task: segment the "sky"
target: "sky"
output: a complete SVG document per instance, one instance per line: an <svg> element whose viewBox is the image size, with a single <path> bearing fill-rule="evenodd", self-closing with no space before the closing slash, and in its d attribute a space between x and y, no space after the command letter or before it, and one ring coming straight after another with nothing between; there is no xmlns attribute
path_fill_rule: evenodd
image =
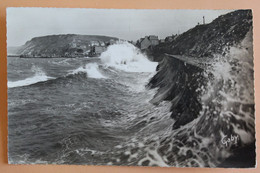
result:
<svg viewBox="0 0 260 173"><path fill-rule="evenodd" d="M233 10L161 10L157 9L153 10L125 9L100 9L66 8L22 8L20 7L16 8L12 7L7 9L7 42L8 46L19 46L25 44L25 42L35 37L48 35L69 34L94 35L102 35L111 36L123 39L136 41L138 39L147 35L157 35L161 39L173 34L182 33L195 26L203 21L203 16L205 16L206 23L209 23L220 15L225 14Z"/></svg>

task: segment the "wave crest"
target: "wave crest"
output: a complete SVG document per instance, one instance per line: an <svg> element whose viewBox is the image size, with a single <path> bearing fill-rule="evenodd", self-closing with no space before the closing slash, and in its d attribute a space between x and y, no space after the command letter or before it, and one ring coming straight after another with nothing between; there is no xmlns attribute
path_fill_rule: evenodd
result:
<svg viewBox="0 0 260 173"><path fill-rule="evenodd" d="M53 77L51 77L47 76L43 70L37 66L33 65L35 66L32 66L31 70L35 73L34 76L26 78L26 79L15 81L8 81L8 88L12 88L17 87L26 86L40 82L46 81L50 79L53 79Z"/></svg>
<svg viewBox="0 0 260 173"><path fill-rule="evenodd" d="M108 66L116 68L120 70L126 71L129 72L154 72L158 63L149 61L147 57L139 51L136 47L131 44L127 42L119 42L116 44L112 45L108 47L107 51L103 52L100 57L102 63Z"/></svg>
<svg viewBox="0 0 260 173"><path fill-rule="evenodd" d="M71 74L77 74L81 72L87 73L87 76L91 78L96 78L98 79L103 78L107 78L102 74L100 73L98 64L96 63L88 63L90 64L86 64L85 66L77 68L76 70L73 70Z"/></svg>

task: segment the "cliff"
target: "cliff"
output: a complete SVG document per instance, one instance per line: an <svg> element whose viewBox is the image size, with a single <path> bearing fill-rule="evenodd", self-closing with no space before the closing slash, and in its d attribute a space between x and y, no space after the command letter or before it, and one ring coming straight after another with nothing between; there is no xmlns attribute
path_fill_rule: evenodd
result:
<svg viewBox="0 0 260 173"><path fill-rule="evenodd" d="M231 46L236 45L241 42L252 27L252 14L251 10L239 10L220 16L211 23L203 25L199 25L178 36L173 42L160 43L147 53L156 61L160 61L160 62L157 68L158 72L150 81L148 85L149 88L159 88L157 93L152 101L154 104L164 100L172 101L172 116L176 121L172 128L178 128L196 118L202 107L199 97L201 93L198 89L204 85L208 81L203 77L204 73L203 64L209 59L213 59L216 54L225 56ZM197 60L197 62L201 62L202 66L196 65L191 65L182 60L168 56L165 54L181 55L187 59Z"/></svg>
<svg viewBox="0 0 260 173"><path fill-rule="evenodd" d="M220 16L211 23L204 25L199 25L178 36L176 39L171 42L162 43L154 47L147 52L154 60L159 62L156 75L154 75L146 87L151 88L158 88L157 92L151 102L157 104L165 100L171 102L171 117L175 120L173 126L174 131L171 138L165 139L164 146L174 143L183 144L188 148L199 157L205 160L204 166L233 167L253 167L255 164L255 152L254 148L255 144L254 103L254 80L253 57L252 22L252 14L251 10L239 10ZM223 139L233 136L239 137L237 143L223 143ZM183 159L186 155L181 156L174 156L169 157L169 163L174 159ZM166 147L160 147L162 155L168 151ZM204 151L213 154L206 157ZM192 166L198 166L196 163L192 164ZM176 153L179 149L180 148L176 148ZM246 155L242 153L251 153Z"/></svg>
<svg viewBox="0 0 260 173"><path fill-rule="evenodd" d="M198 25L184 33L176 37L172 42L168 42L162 43L158 45L152 50L152 54L158 62L160 60L160 56L164 53L193 56L197 58L200 57L209 57L215 54L223 54L225 53L224 49L226 49L231 46L237 44L242 41L246 34L252 26L252 14L251 10L238 10L233 12L220 16L210 23L203 25Z"/></svg>

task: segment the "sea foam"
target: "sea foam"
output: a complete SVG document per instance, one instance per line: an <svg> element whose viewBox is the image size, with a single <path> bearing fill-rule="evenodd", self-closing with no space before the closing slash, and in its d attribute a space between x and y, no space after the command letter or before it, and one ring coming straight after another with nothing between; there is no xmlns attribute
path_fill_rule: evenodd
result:
<svg viewBox="0 0 260 173"><path fill-rule="evenodd" d="M34 76L26 78L26 79L15 81L8 81L8 88L12 88L17 87L26 86L40 82L46 81L50 79L53 79L53 77L51 77L47 76L43 70L36 66L33 66L31 70L35 72Z"/></svg>
<svg viewBox="0 0 260 173"><path fill-rule="evenodd" d="M119 42L116 44L112 45L108 47L107 51L103 52L100 57L102 63L107 66L113 67L117 69L129 72L154 72L158 63L149 61L147 57L139 51L136 47L131 44L127 42Z"/></svg>
<svg viewBox="0 0 260 173"><path fill-rule="evenodd" d="M87 76L90 78L98 78L96 79L107 78L99 71L99 67L97 63L88 63L90 64L86 64L85 66L77 68L76 70L73 70L71 74L76 74L82 72L87 73Z"/></svg>

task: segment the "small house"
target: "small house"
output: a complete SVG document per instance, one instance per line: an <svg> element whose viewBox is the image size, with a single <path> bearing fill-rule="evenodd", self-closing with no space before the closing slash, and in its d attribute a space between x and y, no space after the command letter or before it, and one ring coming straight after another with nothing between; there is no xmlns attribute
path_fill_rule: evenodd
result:
<svg viewBox="0 0 260 173"><path fill-rule="evenodd" d="M149 48L151 45L151 43L147 36L146 37L141 39L139 42L139 46L141 50L143 50Z"/></svg>
<svg viewBox="0 0 260 173"><path fill-rule="evenodd" d="M151 46L155 46L159 44L159 41L158 36L151 35L149 36L144 37L146 38L141 38L141 39L137 41L136 45L142 50L149 48Z"/></svg>
<svg viewBox="0 0 260 173"><path fill-rule="evenodd" d="M91 41L90 44L92 46L99 46L100 43L97 41Z"/></svg>
<svg viewBox="0 0 260 173"><path fill-rule="evenodd" d="M159 44L159 41L158 37L159 36L151 35L148 37L151 43L151 45L153 45L154 46Z"/></svg>
<svg viewBox="0 0 260 173"><path fill-rule="evenodd" d="M105 46L94 46L92 47L91 48L91 49L89 53L89 56L97 56L101 54L102 53L107 50L107 47Z"/></svg>

